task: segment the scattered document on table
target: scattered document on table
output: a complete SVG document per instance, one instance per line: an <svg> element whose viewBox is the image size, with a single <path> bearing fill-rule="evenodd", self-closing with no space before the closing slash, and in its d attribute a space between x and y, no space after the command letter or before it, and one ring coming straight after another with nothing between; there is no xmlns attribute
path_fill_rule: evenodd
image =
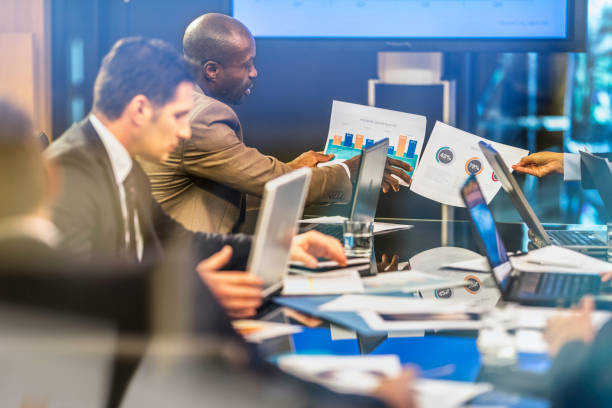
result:
<svg viewBox="0 0 612 408"><path fill-rule="evenodd" d="M460 189L468 176L475 174L488 204L493 199L501 185L477 144L481 141L486 141L499 151L505 162L509 165L516 163L530 152L526 150L490 141L447 125L441 122L437 122L425 149L420 162L413 175L411 190L420 195L435 201L445 204L458 207L465 207L460 195Z"/></svg>
<svg viewBox="0 0 612 408"><path fill-rule="evenodd" d="M362 149L384 138L389 138L389 146L388 157L407 162L416 170L423 146L426 128L426 117L407 113L362 105L343 102L333 100L328 137L324 149L326 154L334 153L334 160L324 164L332 164L349 159L361 153Z"/></svg>
<svg viewBox="0 0 612 408"><path fill-rule="evenodd" d="M277 337L298 333L302 331L302 327L298 325L294 325L283 323L258 320L242 319L244 320L234 320L232 324L235 330L239 332L248 342L255 343L259 343L265 340Z"/></svg>
<svg viewBox="0 0 612 408"><path fill-rule="evenodd" d="M508 305L503 309L495 309L492 313L492 318L502 320L506 322L505 326L509 329L517 328L522 329L530 329L545 330L548 320L556 316L571 316L576 312L571 309L564 309L541 307L532 307L513 305ZM612 318L612 312L601 310L596 310L591 313L593 327L597 330Z"/></svg>
<svg viewBox="0 0 612 408"><path fill-rule="evenodd" d="M546 272L598 274L601 273L612 272L612 264L567 248L551 245L546 247L534 250L525 255L510 258L511 263L514 268L523 272Z"/></svg>
<svg viewBox="0 0 612 408"><path fill-rule="evenodd" d="M474 309L469 302L441 302L437 300L427 300L416 297L400 296L359 295L343 295L335 299L320 306L318 310L343 312L350 311L375 311L381 313L453 313L470 312Z"/></svg>
<svg viewBox="0 0 612 408"><path fill-rule="evenodd" d="M361 293L365 291L358 271L352 270L339 272L324 272L316 274L298 275L293 274L286 276L284 280L283 295L322 295L352 293Z"/></svg>
<svg viewBox="0 0 612 408"><path fill-rule="evenodd" d="M344 356L322 355L289 355L278 358L278 366L284 371L304 379L318 383L339 392L362 394L370 394L376 389L382 380L398 376L402 370L399 358L395 355Z"/></svg>
<svg viewBox="0 0 612 408"><path fill-rule="evenodd" d="M359 315L370 328L375 331L412 331L435 330L478 330L483 324L476 313L463 312L459 309L459 305L453 304L457 306L454 310L448 311L437 309L433 309L428 312L419 310L408 312L403 311L399 312L378 312L370 310L358 311ZM448 301L447 305L454 305ZM447 302L438 302L441 304Z"/></svg>
<svg viewBox="0 0 612 408"><path fill-rule="evenodd" d="M462 406L479 395L483 394L492 390L493 385L485 383L473 383L453 381L439 380L420 379L415 382L415 386L417 406L421 408L457 408Z"/></svg>
<svg viewBox="0 0 612 408"><path fill-rule="evenodd" d="M409 293L421 290L462 286L466 285L466 281L462 278L446 279L439 276L414 270L408 271L379 273L375 276L369 277L364 277L362 280L367 292L371 293L380 292L388 292L391 290L401 291Z"/></svg>
<svg viewBox="0 0 612 408"><path fill-rule="evenodd" d="M490 272L490 265L485 257L481 256L473 259L447 264L441 266L445 269L458 270L462 270L478 272L484 272L482 273Z"/></svg>

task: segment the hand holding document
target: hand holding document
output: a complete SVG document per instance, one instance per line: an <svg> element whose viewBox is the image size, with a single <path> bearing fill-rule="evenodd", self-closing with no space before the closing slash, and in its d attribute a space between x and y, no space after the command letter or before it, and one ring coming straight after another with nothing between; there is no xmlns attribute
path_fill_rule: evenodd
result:
<svg viewBox="0 0 612 408"><path fill-rule="evenodd" d="M501 185L480 149L478 143L483 140L493 145L500 153L507 163L515 163L528 154L527 150L521 149L487 140L452 127L441 122L437 122L422 156L421 160L413 175L411 190L420 195L441 203L458 207L465 207L459 193L461 186L469 175L475 174L488 204L497 193Z"/></svg>
<svg viewBox="0 0 612 408"><path fill-rule="evenodd" d="M328 138L324 149L326 154L335 154L335 159L322 165L332 165L351 158L361 153L362 148L366 147L384 138L389 138L389 148L388 157L410 164L415 169L423 147L427 119L423 116L373 107L337 101L333 101Z"/></svg>

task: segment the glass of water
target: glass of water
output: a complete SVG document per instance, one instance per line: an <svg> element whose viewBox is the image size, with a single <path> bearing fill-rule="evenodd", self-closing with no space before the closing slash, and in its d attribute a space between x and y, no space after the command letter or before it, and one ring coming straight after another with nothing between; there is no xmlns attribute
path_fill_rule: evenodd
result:
<svg viewBox="0 0 612 408"><path fill-rule="evenodd" d="M353 257L368 257L371 255L373 239L373 221L365 221L345 220L343 224L343 234L345 255Z"/></svg>

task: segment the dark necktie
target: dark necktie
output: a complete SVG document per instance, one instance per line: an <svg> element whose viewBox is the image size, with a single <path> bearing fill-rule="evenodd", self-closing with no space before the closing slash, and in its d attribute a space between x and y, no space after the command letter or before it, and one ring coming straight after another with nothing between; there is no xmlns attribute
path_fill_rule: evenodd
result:
<svg viewBox="0 0 612 408"><path fill-rule="evenodd" d="M131 261L138 262L138 257L136 241L136 228L135 224L136 210L136 203L137 197L134 179L134 170L132 169L126 178L123 184L125 192L127 215L127 223L126 228L129 235L128 241L126 244L126 258Z"/></svg>

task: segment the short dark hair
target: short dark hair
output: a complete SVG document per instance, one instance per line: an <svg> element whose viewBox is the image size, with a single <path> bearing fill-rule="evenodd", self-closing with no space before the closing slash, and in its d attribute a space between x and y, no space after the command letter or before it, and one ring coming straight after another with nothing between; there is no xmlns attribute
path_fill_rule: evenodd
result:
<svg viewBox="0 0 612 408"><path fill-rule="evenodd" d="M157 107L161 107L173 99L177 88L181 82L193 82L188 65L184 59L172 46L161 40L138 37L119 39L104 58L95 82L94 93L93 109L102 113L110 119L116 119L120 117L128 103L137 95L144 95Z"/></svg>
<svg viewBox="0 0 612 408"><path fill-rule="evenodd" d="M35 137L30 118L26 113L8 100L0 99L0 218L15 216L29 213L41 205L46 193L47 185L46 173L42 155L42 149Z"/></svg>
<svg viewBox="0 0 612 408"><path fill-rule="evenodd" d="M201 64L210 60L215 61L223 65L229 62L236 50L235 37L253 37L246 26L236 19L229 16L217 13L208 13L200 16L191 22L187 28L183 37L183 51L192 67L198 69Z"/></svg>

